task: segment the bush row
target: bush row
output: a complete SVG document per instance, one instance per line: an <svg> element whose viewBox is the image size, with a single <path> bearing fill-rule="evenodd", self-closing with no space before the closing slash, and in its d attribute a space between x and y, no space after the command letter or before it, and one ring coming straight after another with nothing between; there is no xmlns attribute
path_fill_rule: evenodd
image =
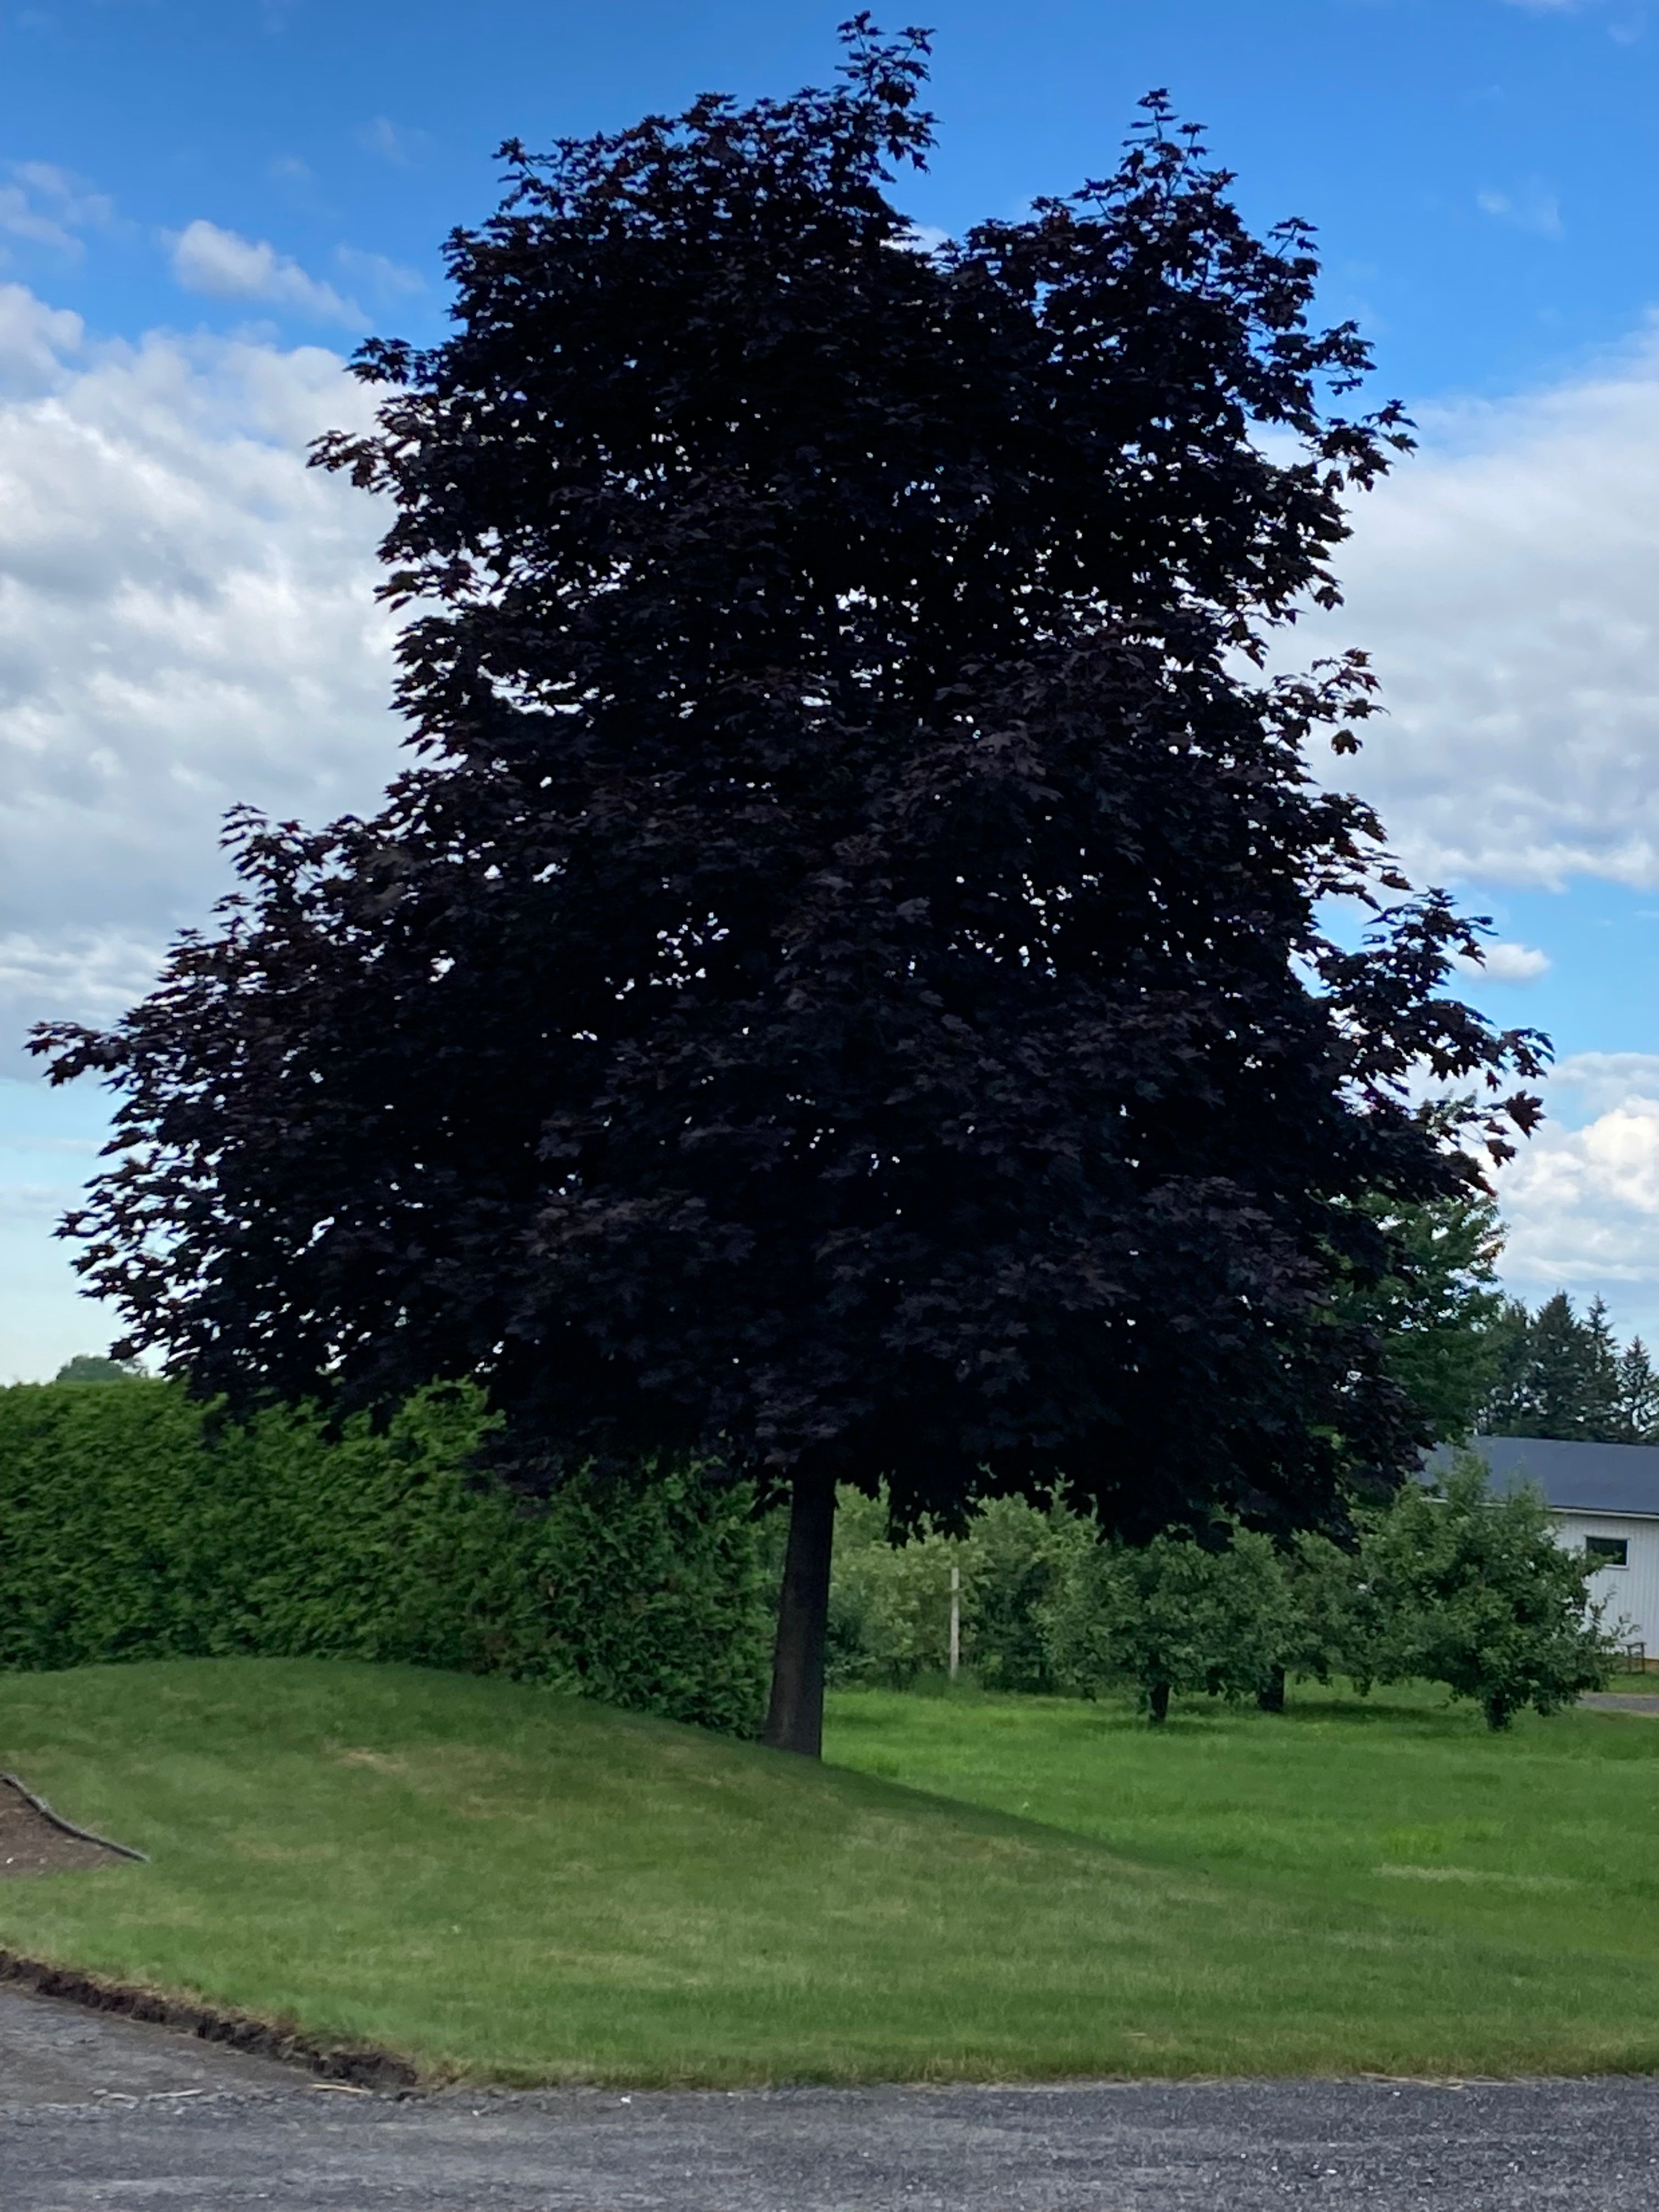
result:
<svg viewBox="0 0 1659 2212"><path fill-rule="evenodd" d="M1495 1729L1527 1705L1546 1712L1603 1683L1620 1631L1590 1604L1587 1560L1555 1543L1547 1508L1532 1491L1494 1498L1478 1462L1455 1468L1437 1497L1409 1484L1389 1510L1367 1517L1353 1549L1306 1534L1281 1548L1249 1530L1218 1524L1205 1541L1169 1534L1139 1547L1098 1540L1094 1526L1057 1504L1044 1513L1012 1499L991 1504L959 1540L927 1536L896 1549L885 1541L885 1512L878 1503L852 1497L844 1501L831 1601L831 1679L903 1685L946 1665L953 1570L957 1582L962 1657L983 1686L1091 1696L1132 1684L1158 1721L1177 1691L1281 1702L1285 1675L1350 1678L1364 1692L1376 1682L1426 1677L1479 1704Z"/></svg>
<svg viewBox="0 0 1659 2212"><path fill-rule="evenodd" d="M618 1703L735 1733L753 1733L763 1710L769 1647L768 1577L747 1495L681 1470L652 1485L583 1480L534 1513L467 1471L485 1426L479 1399L468 1390L423 1393L379 1437L358 1422L331 1442L312 1417L270 1413L239 1428L190 1403L175 1386L146 1379L112 1385L19 1385L0 1390L0 1668L42 1669L117 1660L239 1654L349 1656L543 1679Z"/></svg>

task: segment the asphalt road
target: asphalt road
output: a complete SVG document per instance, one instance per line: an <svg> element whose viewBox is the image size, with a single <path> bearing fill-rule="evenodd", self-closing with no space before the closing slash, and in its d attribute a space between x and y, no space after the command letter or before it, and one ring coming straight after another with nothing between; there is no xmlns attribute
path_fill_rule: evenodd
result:
<svg viewBox="0 0 1659 2212"><path fill-rule="evenodd" d="M1520 2083L1290 2082L622 2095L606 2092L389 2098L317 2087L280 2066L39 1999L0 1990L0 2203L6 2212L76 2212L141 2206L168 2212L1267 2212L1299 2207L1354 2212L1647 2212L1659 2202L1659 2084L1637 2080Z"/></svg>

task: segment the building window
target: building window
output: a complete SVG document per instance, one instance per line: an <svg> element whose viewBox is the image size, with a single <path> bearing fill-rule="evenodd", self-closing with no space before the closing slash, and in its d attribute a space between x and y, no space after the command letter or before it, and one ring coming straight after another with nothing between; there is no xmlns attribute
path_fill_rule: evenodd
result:
<svg viewBox="0 0 1659 2212"><path fill-rule="evenodd" d="M1628 1540L1592 1535L1585 1540L1585 1548L1590 1564L1595 1569L1624 1568L1628 1565Z"/></svg>

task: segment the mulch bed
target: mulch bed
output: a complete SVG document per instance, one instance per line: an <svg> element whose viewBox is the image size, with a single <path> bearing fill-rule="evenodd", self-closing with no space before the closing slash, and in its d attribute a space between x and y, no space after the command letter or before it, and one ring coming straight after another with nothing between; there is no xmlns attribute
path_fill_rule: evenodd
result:
<svg viewBox="0 0 1659 2212"><path fill-rule="evenodd" d="M0 1879L75 1870L127 1863L127 1855L100 1841L71 1833L52 1822L10 1778L0 1777Z"/></svg>

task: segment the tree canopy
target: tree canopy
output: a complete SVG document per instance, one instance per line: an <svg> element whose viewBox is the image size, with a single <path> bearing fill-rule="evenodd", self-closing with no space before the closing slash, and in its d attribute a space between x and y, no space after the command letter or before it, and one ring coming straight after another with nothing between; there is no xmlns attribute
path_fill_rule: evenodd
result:
<svg viewBox="0 0 1659 2212"><path fill-rule="evenodd" d="M1292 679L1264 674L1265 635L1310 601L1329 606L1347 505L1409 441L1397 407L1351 411L1370 356L1354 327L1310 325L1316 264L1303 223L1252 236L1199 141L1158 94L1109 175L925 251L890 188L930 147L922 34L885 39L856 18L838 84L744 107L720 96L538 156L511 143L500 211L447 242L456 331L433 349L373 340L355 365L386 396L374 431L324 440L318 459L392 501L386 596L407 610L398 690L416 757L376 817L313 831L240 812L229 831L242 888L116 1029L46 1032L55 1080L100 1069L120 1092L116 1158L70 1225L87 1279L200 1391L386 1407L435 1376L475 1375L503 1413L518 1475L533 1486L584 1461L704 1454L795 1502L772 1740L814 1748L834 1483L886 1484L901 1523L1059 1481L1132 1538L1221 1510L1270 1529L1328 1521L1348 1467L1401 1470L1426 1432L1362 1316L1335 1310L1335 1282L1389 1265L1388 1232L1359 1200L1427 1201L1469 1184L1474 1137L1531 1122L1534 1040L1495 1030L1443 988L1479 927L1395 872L1368 807L1314 781L1309 744L1352 750L1373 681L1358 655ZM1319 918L1334 896L1371 911L1363 945L1334 943ZM1423 1079L1482 1095L1434 1120L1416 1101Z"/></svg>
<svg viewBox="0 0 1659 2212"><path fill-rule="evenodd" d="M129 1358L120 1359L101 1355L82 1353L75 1355L59 1367L52 1379L56 1383L106 1384L143 1378L144 1370L137 1363Z"/></svg>
<svg viewBox="0 0 1659 2212"><path fill-rule="evenodd" d="M1475 1428L1509 1352L1508 1303L1495 1285L1495 1267L1504 1235L1492 1198L1484 1191L1465 1188L1435 1200L1407 1203L1373 1194L1360 1204L1383 1234L1389 1256L1383 1269L1362 1265L1343 1285L1341 1307L1351 1319L1373 1327L1381 1340L1383 1367L1438 1441L1465 1442Z"/></svg>

